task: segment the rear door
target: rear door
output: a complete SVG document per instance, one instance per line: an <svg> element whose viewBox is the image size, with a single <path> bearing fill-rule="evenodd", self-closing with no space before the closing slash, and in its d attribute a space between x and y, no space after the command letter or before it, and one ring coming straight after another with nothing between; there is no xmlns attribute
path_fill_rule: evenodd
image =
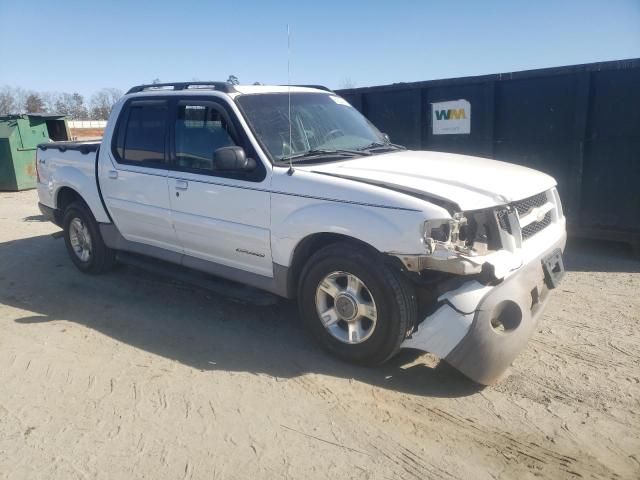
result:
<svg viewBox="0 0 640 480"><path fill-rule="evenodd" d="M100 154L108 156L108 161L100 161L100 187L109 212L120 233L128 240L178 252L182 251L171 221L167 174L169 122L169 101L165 99L138 100L134 99L123 106L115 129L111 148L105 145Z"/></svg>
<svg viewBox="0 0 640 480"><path fill-rule="evenodd" d="M172 157L169 169L169 188L173 222L185 254L184 263L193 266L194 258L268 277L273 275L270 245L270 200L267 171L241 128L231 108L223 99L186 97L177 101L174 107L171 138ZM243 146L248 157L254 157L258 166L254 171L246 173L219 172L213 169L213 152L218 148L233 145Z"/></svg>

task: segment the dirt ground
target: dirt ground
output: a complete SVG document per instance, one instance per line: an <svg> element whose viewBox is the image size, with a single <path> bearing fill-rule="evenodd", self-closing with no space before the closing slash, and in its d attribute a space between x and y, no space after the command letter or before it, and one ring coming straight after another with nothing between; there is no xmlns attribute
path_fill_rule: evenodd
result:
<svg viewBox="0 0 640 480"><path fill-rule="evenodd" d="M284 302L270 308L244 304L124 266L103 277L81 275L68 260L63 241L51 235L60 230L39 216L35 191L0 194L0 479L229 479L322 478L339 479L640 478L640 264L620 247L609 244L570 244L565 261L569 272L555 295L530 345L515 362L510 376L494 387L480 388L429 355L406 351L384 367L369 369L344 364L323 353L300 327L295 306Z"/></svg>

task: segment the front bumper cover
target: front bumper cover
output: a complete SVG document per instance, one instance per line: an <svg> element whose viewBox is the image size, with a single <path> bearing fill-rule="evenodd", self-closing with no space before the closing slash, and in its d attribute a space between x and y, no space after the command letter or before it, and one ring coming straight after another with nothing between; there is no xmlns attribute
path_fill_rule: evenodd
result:
<svg viewBox="0 0 640 480"><path fill-rule="evenodd" d="M564 233L553 244L495 286L482 285L473 279L461 287L440 297L443 304L436 312L425 319L411 337L403 342L403 347L416 348L436 354L474 381L487 385L492 384L499 380L517 356L527 345L548 302L549 290L546 284L542 260L558 249L564 249L567 237Z"/></svg>

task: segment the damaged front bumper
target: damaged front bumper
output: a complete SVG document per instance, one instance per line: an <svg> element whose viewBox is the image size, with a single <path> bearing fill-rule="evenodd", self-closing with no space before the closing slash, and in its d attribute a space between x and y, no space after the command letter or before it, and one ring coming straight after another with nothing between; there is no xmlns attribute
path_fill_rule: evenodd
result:
<svg viewBox="0 0 640 480"><path fill-rule="evenodd" d="M412 335L403 342L402 348L415 348L435 354L478 383L489 385L499 380L517 356L526 346L548 301L549 289L554 287L563 273L561 258L557 253L565 249L566 235L562 224L556 231L553 239L547 238L544 247L520 256L520 264L505 275L500 283L492 285L483 284L473 278L459 287L438 297L440 307L420 323ZM549 262L560 262L553 265ZM547 237L553 232L549 231Z"/></svg>
<svg viewBox="0 0 640 480"><path fill-rule="evenodd" d="M481 273L484 265L490 265L496 278L502 278L510 272L523 264L521 258L514 254L505 250L495 251L483 256L470 256L461 254L453 251L443 249L435 251L432 255L415 255L391 254L400 260L405 268L411 272L421 272L426 270L444 272L459 275L473 275Z"/></svg>

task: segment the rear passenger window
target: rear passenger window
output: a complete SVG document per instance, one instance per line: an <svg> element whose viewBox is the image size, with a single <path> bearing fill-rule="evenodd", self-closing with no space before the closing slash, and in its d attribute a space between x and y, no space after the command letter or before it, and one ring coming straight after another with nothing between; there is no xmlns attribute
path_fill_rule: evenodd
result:
<svg viewBox="0 0 640 480"><path fill-rule="evenodd" d="M124 163L153 167L160 167L164 165L165 159L165 140L168 108L166 102L155 102L146 104L134 104L129 107L125 120L118 127L116 146L117 160Z"/></svg>

